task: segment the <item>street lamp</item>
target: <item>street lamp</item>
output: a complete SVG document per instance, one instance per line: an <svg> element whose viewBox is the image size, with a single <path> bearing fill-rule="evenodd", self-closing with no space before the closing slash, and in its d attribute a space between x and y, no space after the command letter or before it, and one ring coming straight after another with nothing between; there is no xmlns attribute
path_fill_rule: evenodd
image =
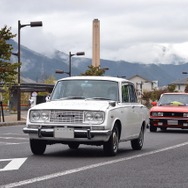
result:
<svg viewBox="0 0 188 188"><path fill-rule="evenodd" d="M74 54L73 55L70 51L69 53L69 76L71 76L71 57L75 55L78 56L85 55L85 52L78 52Z"/></svg>
<svg viewBox="0 0 188 188"><path fill-rule="evenodd" d="M22 24L21 25L20 20L18 20L18 50L17 54L14 53L15 56L16 54L18 58L18 80L17 95L17 120L21 120L21 98L20 83L20 70L21 66L20 55L20 34L21 28L28 26L33 27L40 27L42 26L42 22L41 21L31 22L29 23L31 24Z"/></svg>
<svg viewBox="0 0 188 188"><path fill-rule="evenodd" d="M62 70L56 70L56 73L63 74L63 73L68 74L71 78L71 57L75 55L78 56L85 55L85 52L78 52L74 54L73 55L70 51L69 54L69 72L66 72Z"/></svg>
<svg viewBox="0 0 188 188"><path fill-rule="evenodd" d="M188 74L188 72L182 72L182 74Z"/></svg>
<svg viewBox="0 0 188 188"><path fill-rule="evenodd" d="M65 72L62 70L58 69L54 72L60 74L64 74L64 73L69 75L69 72Z"/></svg>

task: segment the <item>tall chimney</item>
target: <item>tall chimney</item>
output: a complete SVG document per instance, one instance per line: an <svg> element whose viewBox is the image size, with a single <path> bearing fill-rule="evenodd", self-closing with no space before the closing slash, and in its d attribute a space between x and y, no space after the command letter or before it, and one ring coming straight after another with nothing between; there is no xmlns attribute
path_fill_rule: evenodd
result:
<svg viewBox="0 0 188 188"><path fill-rule="evenodd" d="M93 67L97 67L100 66L100 21L98 19L94 19L93 22L93 34L92 49L92 65Z"/></svg>

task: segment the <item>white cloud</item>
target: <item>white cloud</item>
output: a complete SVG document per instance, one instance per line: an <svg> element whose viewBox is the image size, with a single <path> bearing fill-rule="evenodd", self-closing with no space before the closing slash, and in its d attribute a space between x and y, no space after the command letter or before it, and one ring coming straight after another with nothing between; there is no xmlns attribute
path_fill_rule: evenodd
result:
<svg viewBox="0 0 188 188"><path fill-rule="evenodd" d="M188 18L187 10L188 4L188 0L130 0L118 0L114 1L106 0L62 0L39 0L41 1L34 0L30 1L20 0L0 0L0 11L2 16L0 18L0 27L3 27L4 25L11 26L13 33L17 33L18 21L20 19L22 24L28 23L31 21L43 21L43 28L23 28L21 31L21 43L27 47L39 52L49 54L55 49L68 53L70 51L86 51L86 57L92 57L92 23L93 19L97 18L100 20L101 28L101 58L113 59L132 60L131 61L156 59L158 52L155 48L150 49L150 44L155 44L155 45L164 43L169 44L173 44L174 47L179 54L185 54L184 51L188 50L188 45L185 45L188 40L188 24L187 26Z"/></svg>

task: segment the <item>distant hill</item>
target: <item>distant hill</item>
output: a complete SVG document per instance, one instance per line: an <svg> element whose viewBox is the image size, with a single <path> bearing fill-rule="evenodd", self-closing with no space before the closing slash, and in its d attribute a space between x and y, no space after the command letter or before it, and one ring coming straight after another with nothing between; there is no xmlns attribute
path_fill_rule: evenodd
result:
<svg viewBox="0 0 188 188"><path fill-rule="evenodd" d="M136 74L141 76L151 81L158 80L161 87L179 79L185 78L185 75L181 75L183 71L188 71L188 62L183 63L181 58L181 64L151 64L135 63L123 61L114 61L101 59L101 68L110 68L104 75L113 76L124 76L128 79ZM46 56L31 50L21 45L21 60L22 64L21 69L21 76L31 79L37 82L39 82L49 77L49 76L53 76L57 79L69 76L66 74L56 74L55 71L57 69L62 69L66 72L70 71L69 70L68 59L68 54L59 51L55 51L52 57L48 57ZM74 56L72 59L72 75L79 75L87 70L89 65L91 65L92 61L91 59L82 57L82 56L78 57ZM12 40L10 41L13 46L15 53L17 50L17 43ZM12 55L11 62L17 62L17 57ZM176 57L176 63L178 58Z"/></svg>

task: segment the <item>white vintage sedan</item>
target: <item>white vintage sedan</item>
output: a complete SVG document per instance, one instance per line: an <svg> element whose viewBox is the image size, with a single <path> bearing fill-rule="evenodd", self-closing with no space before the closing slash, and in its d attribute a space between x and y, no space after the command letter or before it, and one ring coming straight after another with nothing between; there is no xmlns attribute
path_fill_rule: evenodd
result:
<svg viewBox="0 0 188 188"><path fill-rule="evenodd" d="M137 102L137 97L133 83L125 79L121 78L101 76L76 76L58 80L49 99L46 103L39 104L33 107L28 111L26 127L23 129L24 133L28 133L30 140L30 147L33 154L42 155L45 151L47 145L58 143L67 144L70 149L77 149L80 144L95 145L102 145L105 154L112 156L117 155L119 142L124 141L130 141L131 145L134 150L140 150L143 146L145 129L149 121L149 113L147 108L143 105Z"/></svg>

